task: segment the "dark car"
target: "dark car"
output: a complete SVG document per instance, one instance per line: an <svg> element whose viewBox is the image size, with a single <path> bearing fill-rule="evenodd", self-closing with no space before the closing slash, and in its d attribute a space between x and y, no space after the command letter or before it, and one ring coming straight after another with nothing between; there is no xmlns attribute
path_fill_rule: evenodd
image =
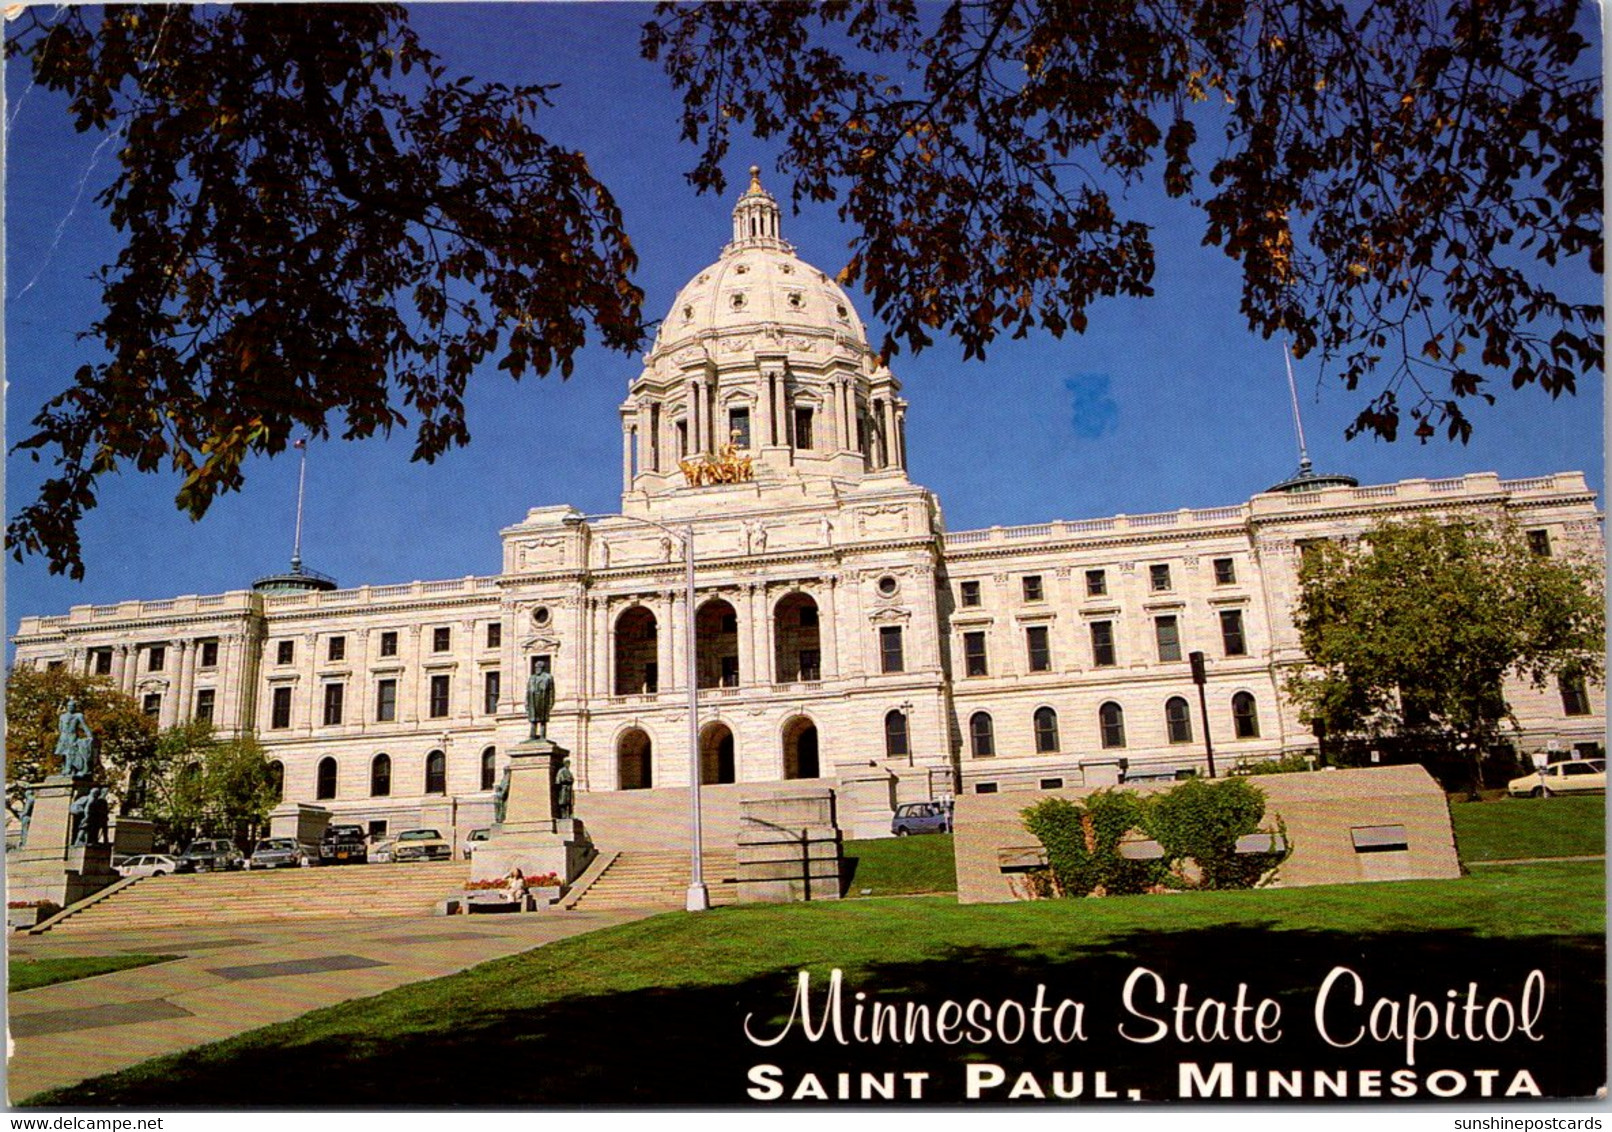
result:
<svg viewBox="0 0 1612 1132"><path fill-rule="evenodd" d="M934 802L907 803L897 806L891 824L892 833L898 836L926 833L946 833L952 829L952 803L948 801L932 801Z"/></svg>
<svg viewBox="0 0 1612 1132"><path fill-rule="evenodd" d="M189 863L195 872L228 871L245 868L245 857L233 843L225 839L200 839L191 843L182 859Z"/></svg>
<svg viewBox="0 0 1612 1132"><path fill-rule="evenodd" d="M358 825L336 824L327 827L321 839L319 855L323 864L355 863L366 863L368 859L368 841L366 828Z"/></svg>

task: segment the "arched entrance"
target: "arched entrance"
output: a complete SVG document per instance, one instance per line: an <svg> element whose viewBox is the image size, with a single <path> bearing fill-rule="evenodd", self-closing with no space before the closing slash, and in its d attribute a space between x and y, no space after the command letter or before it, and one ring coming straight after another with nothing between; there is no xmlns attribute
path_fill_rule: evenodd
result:
<svg viewBox="0 0 1612 1132"><path fill-rule="evenodd" d="M801 715L790 720L783 729L784 779L818 778L821 773L817 729L813 721Z"/></svg>
<svg viewBox="0 0 1612 1132"><path fill-rule="evenodd" d="M621 734L617 744L618 790L650 789L653 784L652 759L652 744L649 736L642 729L632 728Z"/></svg>
<svg viewBox="0 0 1612 1132"><path fill-rule="evenodd" d="M801 681L818 681L821 677L821 654L818 606L815 601L804 593L792 592L779 601L774 610L776 649L775 681L782 683Z"/></svg>
<svg viewBox="0 0 1612 1132"><path fill-rule="evenodd" d="M658 690L658 628L654 613L646 607L637 604L624 611L615 623L615 695L651 694Z"/></svg>
<svg viewBox="0 0 1612 1132"><path fill-rule="evenodd" d="M700 749L701 785L735 783L735 746L733 734L728 726L721 722L714 722L707 725L701 733Z"/></svg>
<svg viewBox="0 0 1612 1132"><path fill-rule="evenodd" d="M696 615L697 659L697 686L701 688L737 687L739 683L739 638L736 612L731 604L719 598L712 598L700 607Z"/></svg>

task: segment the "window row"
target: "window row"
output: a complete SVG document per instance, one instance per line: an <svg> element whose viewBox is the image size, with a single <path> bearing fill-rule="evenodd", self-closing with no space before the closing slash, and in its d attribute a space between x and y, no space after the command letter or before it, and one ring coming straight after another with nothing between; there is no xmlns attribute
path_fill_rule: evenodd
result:
<svg viewBox="0 0 1612 1132"><path fill-rule="evenodd" d="M1168 699L1164 706L1164 720L1169 743L1184 744L1193 742L1194 732L1190 706L1185 698L1177 696ZM1098 708L1098 729L1101 746L1105 749L1118 749L1127 747L1124 709L1110 700ZM1062 750L1057 712L1048 706L1035 710L1032 718L1035 754L1057 753ZM1260 738L1257 704L1253 694L1240 692L1233 696L1231 707L1233 732L1236 739ZM992 714L985 710L971 714L969 721L969 741L971 754L977 758L992 757L997 754ZM892 717L886 716L887 754L906 754L905 748L897 752L891 745Z"/></svg>
<svg viewBox="0 0 1612 1132"><path fill-rule="evenodd" d="M347 658L347 635L339 634L326 637L325 658L327 662L340 662ZM452 650L452 626L436 626L431 629L431 653L446 653ZM398 656L399 630L384 630L378 636L378 656L382 658ZM281 666L295 663L296 640L287 638L276 641L275 662ZM484 648L491 649L502 647L502 623L494 621L485 624Z"/></svg>
<svg viewBox="0 0 1612 1132"><path fill-rule="evenodd" d="M344 681L322 684L322 726L339 726L345 722L347 713L347 686ZM372 719L376 722L396 722L399 682L395 677L376 680ZM430 677L427 705L427 718L446 718L451 714L452 678L449 674L437 674ZM270 729L281 730L291 727L294 689L288 685L280 685L271 690ZM482 714L493 715L498 714L501 692L501 671L493 670L482 673ZM212 703L209 697L207 718L211 718ZM202 708L198 700L198 718Z"/></svg>
<svg viewBox="0 0 1612 1132"><path fill-rule="evenodd" d="M1178 662L1184 659L1178 616L1172 614L1153 617L1153 623L1157 659L1161 662ZM1242 610L1221 610L1218 615L1222 654L1227 658L1248 656L1248 645ZM1097 620L1087 623L1093 667L1117 666L1118 656L1113 620ZM1053 668L1049 625L1032 625L1024 629L1028 672L1050 672ZM990 674L986 631L972 630L962 633L964 677L984 677Z"/></svg>
<svg viewBox="0 0 1612 1132"><path fill-rule="evenodd" d="M168 647L165 643L142 646L132 646L137 654L136 671L139 665L138 654L144 654L144 671L157 674L167 670ZM88 657L88 669L90 675L107 676L113 675L115 651L112 647L101 647L90 650ZM208 638L193 642L197 652L197 667L203 669L217 668L219 661L219 639Z"/></svg>
<svg viewBox="0 0 1612 1132"><path fill-rule="evenodd" d="M432 750L425 756L421 793L428 795L447 793L446 756L442 750ZM369 761L369 797L390 797L393 787L393 759L389 754L379 753ZM339 776L339 765L336 758L327 755L317 763L315 781L315 800L331 800L336 798ZM483 750L480 760L480 790L493 790L496 780L496 748L489 746ZM279 780L283 781L283 765L275 763Z"/></svg>
<svg viewBox="0 0 1612 1132"><path fill-rule="evenodd" d="M1043 574L1027 574L1019 577L1022 600L1027 603L1035 603L1047 600ZM1155 593L1171 592L1175 588L1170 563L1149 565L1149 591ZM1084 585L1086 597L1106 596L1110 593L1107 568L1095 568L1084 571ZM1211 560L1215 586L1233 586L1237 580L1236 564L1232 557L1222 557ZM982 583L978 580L966 580L959 583L959 605L966 608L980 607L982 603Z"/></svg>

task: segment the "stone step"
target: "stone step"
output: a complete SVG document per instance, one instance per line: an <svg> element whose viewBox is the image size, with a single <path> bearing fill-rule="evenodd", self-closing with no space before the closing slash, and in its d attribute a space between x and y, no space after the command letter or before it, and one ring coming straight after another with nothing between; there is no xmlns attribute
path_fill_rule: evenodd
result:
<svg viewBox="0 0 1612 1132"><path fill-rule="evenodd" d="M663 907L671 909L684 907L691 871L689 855L681 852L629 851L621 854L576 903L577 908L604 909L620 907ZM735 853L705 853L702 867L713 905L724 905L737 902L736 886L730 882L737 870Z"/></svg>

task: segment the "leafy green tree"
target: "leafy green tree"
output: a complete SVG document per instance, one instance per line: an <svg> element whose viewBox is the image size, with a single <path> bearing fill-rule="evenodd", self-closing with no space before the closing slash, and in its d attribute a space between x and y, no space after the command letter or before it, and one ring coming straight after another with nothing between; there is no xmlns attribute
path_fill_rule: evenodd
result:
<svg viewBox="0 0 1612 1132"><path fill-rule="evenodd" d="M1469 755L1474 789L1478 786L1481 760L1513 718L1504 690L1509 677L1539 689L1551 680L1604 682L1604 577L1599 563L1585 555L1537 555L1513 522L1423 518L1414 521L1380 523L1355 542L1326 541L1308 546L1299 573L1301 591L1296 620L1309 664L1286 680L1285 689L1308 725L1322 724L1328 736L1370 738L1430 730L1444 734Z"/></svg>
<svg viewBox="0 0 1612 1132"><path fill-rule="evenodd" d="M28 786L60 771L60 759L54 754L59 714L68 698L75 699L95 737L97 781L109 786L114 803L123 800L131 775L138 776L156 756L158 728L134 698L114 688L104 679L26 665L9 670L6 681L6 791L8 802L16 804Z"/></svg>
<svg viewBox="0 0 1612 1132"><path fill-rule="evenodd" d="M119 134L120 173L98 199L125 240L115 262L101 271L102 314L89 330L106 359L81 366L68 389L45 406L17 447L51 455L58 471L8 523L7 544L15 556L44 552L52 571L83 575L77 522L95 502L98 479L124 465L179 475L178 507L199 518L219 492L240 488L246 456L284 451L294 430L355 440L417 420L414 458L428 461L468 439L462 400L468 378L485 360L512 375L568 373L591 328L611 347L630 350L642 340L641 293L628 278L637 263L612 197L579 154L548 141L534 126L548 88L476 83L449 75L407 27L404 9L393 4L176 5L25 8L6 36L7 57L26 59L38 84L66 94L77 129Z"/></svg>
<svg viewBox="0 0 1612 1132"><path fill-rule="evenodd" d="M735 129L780 142L779 169L795 177L794 200L835 201L856 230L844 281L861 280L890 329L883 347L920 349L945 332L977 356L1001 333L1083 331L1094 299L1151 293L1155 244L1129 189L1150 181L1202 213L1205 239L1242 265L1244 313L1254 331L1289 337L1297 354L1319 350L1351 391L1366 382L1375 392L1350 429L1394 439L1406 408L1419 438L1470 434L1462 400L1535 383L1553 396L1574 391L1580 375L1601 370L1602 306L1563 294L1549 270L1562 263L1602 271L1602 172L1598 58L1579 28L1594 29L1594 9L1575 0L1510 0L1442 6L1419 0L1239 0L1144 0L1138 3L1046 3L1035 0L830 0L826 3L662 3L642 42L683 94L683 135L701 148L692 183L716 190Z"/></svg>
<svg viewBox="0 0 1612 1132"><path fill-rule="evenodd" d="M215 737L208 723L198 722L165 730L159 740L158 769L147 785L145 815L155 820L161 838L182 844L208 833L231 838L244 846L259 834L279 796L262 746L250 735L222 740Z"/></svg>

